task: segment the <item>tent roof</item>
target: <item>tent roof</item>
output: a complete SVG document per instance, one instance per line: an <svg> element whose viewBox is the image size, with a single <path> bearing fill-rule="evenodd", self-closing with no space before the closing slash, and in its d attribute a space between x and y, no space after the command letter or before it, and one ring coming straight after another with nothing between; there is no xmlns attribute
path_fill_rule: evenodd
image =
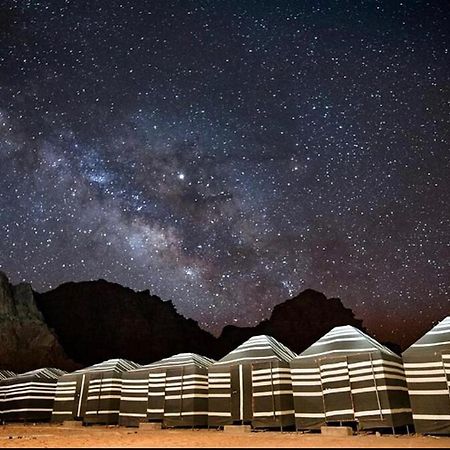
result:
<svg viewBox="0 0 450 450"><path fill-rule="evenodd" d="M17 375L13 372L8 370L0 370L0 380L16 376Z"/></svg>
<svg viewBox="0 0 450 450"><path fill-rule="evenodd" d="M414 351L425 351L428 349L432 350L441 349L450 349L450 316L447 316L419 339L406 350L402 353L404 355Z"/></svg>
<svg viewBox="0 0 450 450"><path fill-rule="evenodd" d="M160 360L141 367L136 370L143 370L157 368L166 368L180 366L195 365L202 368L206 368L215 362L214 360L194 353L180 353L167 358L165 358Z"/></svg>
<svg viewBox="0 0 450 450"><path fill-rule="evenodd" d="M314 343L298 356L297 359L328 357L357 353L380 351L385 354L399 358L400 357L386 347L381 344L374 339L353 326L348 325L335 327Z"/></svg>
<svg viewBox="0 0 450 450"><path fill-rule="evenodd" d="M93 365L86 368L80 369L72 373L102 372L105 371L112 371L120 373L129 371L134 369L140 367L140 365L131 361L123 359L110 359Z"/></svg>
<svg viewBox="0 0 450 450"><path fill-rule="evenodd" d="M224 364L247 361L252 362L270 360L276 359L282 361L288 362L294 358L296 354L272 337L265 335L261 335L252 337L222 358L216 364Z"/></svg>
<svg viewBox="0 0 450 450"><path fill-rule="evenodd" d="M56 379L68 372L55 368L41 368L39 369L38 369L22 373L15 376L16 378L34 377L42 379Z"/></svg>

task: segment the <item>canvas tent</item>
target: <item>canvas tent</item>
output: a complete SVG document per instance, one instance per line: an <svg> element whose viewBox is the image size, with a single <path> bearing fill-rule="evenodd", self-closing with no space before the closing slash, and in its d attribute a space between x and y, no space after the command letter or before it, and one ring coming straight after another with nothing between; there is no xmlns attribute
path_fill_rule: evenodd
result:
<svg viewBox="0 0 450 450"><path fill-rule="evenodd" d="M415 428L417 433L450 434L450 316L448 316L402 353L407 380Z"/></svg>
<svg viewBox="0 0 450 450"><path fill-rule="evenodd" d="M5 421L45 421L50 420L52 413L52 409L55 396L56 384L59 377L66 372L53 368L42 368L17 375L9 376L0 380L0 420ZM11 372L3 374L6 375L11 375Z"/></svg>
<svg viewBox="0 0 450 450"><path fill-rule="evenodd" d="M393 428L412 424L411 412L402 362L400 357L361 331L351 326L340 326L334 328L303 352L291 362L296 423L296 429L315 429L327 424L355 424L358 429Z"/></svg>
<svg viewBox="0 0 450 450"><path fill-rule="evenodd" d="M133 362L122 359L111 359L77 371L63 375L58 381L52 417L52 421L59 422L70 420L79 420L86 424L94 423L109 424L118 424L118 419L121 388L122 382L121 378L123 373L139 367Z"/></svg>
<svg viewBox="0 0 450 450"><path fill-rule="evenodd" d="M136 426L141 422L155 421L161 422L166 426L206 426L208 415L208 382L207 369L214 361L208 358L192 353L181 353L126 373L123 377L122 394L120 405L119 425Z"/></svg>
<svg viewBox="0 0 450 450"><path fill-rule="evenodd" d="M7 370L0 370L0 380L1 380L12 377L16 375L14 372Z"/></svg>
<svg viewBox="0 0 450 450"><path fill-rule="evenodd" d="M221 426L231 424L250 424L254 427L281 427L294 425L294 415L291 378L290 374L289 361L297 355L272 337L264 335L252 337L213 365L208 369L208 384L209 406L208 421L210 426Z"/></svg>

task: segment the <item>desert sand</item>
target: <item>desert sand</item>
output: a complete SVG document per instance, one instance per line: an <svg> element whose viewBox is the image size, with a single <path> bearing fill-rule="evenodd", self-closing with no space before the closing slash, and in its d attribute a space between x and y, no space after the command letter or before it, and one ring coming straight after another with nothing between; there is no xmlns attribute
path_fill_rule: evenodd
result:
<svg viewBox="0 0 450 450"><path fill-rule="evenodd" d="M259 431L248 433L228 433L218 430L165 429L153 431L113 426L70 427L52 424L9 424L0 426L0 448L19 447L38 447L42 448L55 447L135 447L210 447L214 448L235 447L268 448L287 447L385 447L408 448L420 447L437 448L450 448L450 437L444 437L413 435L380 435L363 433L347 437L333 437L323 436L318 433L306 433L263 431Z"/></svg>

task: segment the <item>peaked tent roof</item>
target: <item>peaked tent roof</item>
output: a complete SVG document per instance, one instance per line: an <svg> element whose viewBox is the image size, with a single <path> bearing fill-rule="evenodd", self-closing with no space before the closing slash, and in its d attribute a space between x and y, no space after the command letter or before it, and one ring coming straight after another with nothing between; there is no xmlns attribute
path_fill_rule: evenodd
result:
<svg viewBox="0 0 450 450"><path fill-rule="evenodd" d="M26 372L16 375L16 378L34 377L42 379L56 379L63 375L67 373L68 372L55 368L42 368L38 369Z"/></svg>
<svg viewBox="0 0 450 450"><path fill-rule="evenodd" d="M131 361L123 359L110 359L93 365L86 368L80 369L72 373L77 374L91 372L97 372L112 371L120 373L135 369L141 366L140 365Z"/></svg>
<svg viewBox="0 0 450 450"><path fill-rule="evenodd" d="M159 368L164 369L172 367L180 366L195 365L202 368L206 368L215 363L215 360L193 353L180 353L170 357L162 359L158 361L145 365L139 367L134 371L144 371L150 369L155 369Z"/></svg>
<svg viewBox="0 0 450 450"><path fill-rule="evenodd" d="M409 351L421 350L425 351L429 348L434 348L432 347L443 349L445 346L450 347L450 316L447 316L419 339L406 350L402 355L408 355Z"/></svg>
<svg viewBox="0 0 450 450"><path fill-rule="evenodd" d="M13 377L17 375L13 372L8 370L0 370L0 380Z"/></svg>
<svg viewBox="0 0 450 450"><path fill-rule="evenodd" d="M332 356L339 356L339 354L368 352L379 351L385 354L399 358L400 357L386 347L381 344L374 339L353 326L347 325L345 326L339 326L332 329L300 354L297 359Z"/></svg>
<svg viewBox="0 0 450 450"><path fill-rule="evenodd" d="M283 361L288 362L295 358L296 354L284 345L279 342L273 337L265 335L259 335L252 337L222 358L215 364L225 364L243 361L251 361L277 359Z"/></svg>

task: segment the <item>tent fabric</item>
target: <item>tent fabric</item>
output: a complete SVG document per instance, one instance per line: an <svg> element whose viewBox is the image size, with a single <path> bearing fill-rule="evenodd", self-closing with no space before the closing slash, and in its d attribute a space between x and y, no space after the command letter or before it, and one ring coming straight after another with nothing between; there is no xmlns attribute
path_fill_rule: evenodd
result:
<svg viewBox="0 0 450 450"><path fill-rule="evenodd" d="M10 378L16 375L14 372L7 370L0 370L0 380L7 379L5 378Z"/></svg>
<svg viewBox="0 0 450 450"><path fill-rule="evenodd" d="M67 372L53 368L43 368L8 377L0 380L0 420L5 421L48 421L51 417L57 382L58 378Z"/></svg>
<svg viewBox="0 0 450 450"><path fill-rule="evenodd" d="M450 315L440 322L406 350L402 353L407 380L415 429L419 433L442 434L450 434Z"/></svg>
<svg viewBox="0 0 450 450"><path fill-rule="evenodd" d="M280 427L294 425L294 412L292 394L292 383L289 362L297 355L271 336L261 335L250 338L217 362L208 368L208 385L209 405L208 422L209 426L220 426L236 423L251 423L253 427Z"/></svg>
<svg viewBox="0 0 450 450"><path fill-rule="evenodd" d="M192 353L181 353L124 374L120 405L119 424L126 426L138 426L139 422L156 421L162 422L166 426L206 426L208 415L208 384L207 369L214 361L208 358Z"/></svg>
<svg viewBox="0 0 450 450"><path fill-rule="evenodd" d="M122 374L139 366L135 363L124 359L111 359L73 372L60 377L57 384L56 393L52 417L52 421L61 422L68 420L80 420L84 423L118 424L120 398L122 383Z"/></svg>
<svg viewBox="0 0 450 450"><path fill-rule="evenodd" d="M402 426L412 424L411 410L408 396L404 371L401 358L389 349L353 326L341 326L334 328L290 362L292 376L296 429L315 429L327 424L349 422L355 422L359 429L367 429Z"/></svg>

